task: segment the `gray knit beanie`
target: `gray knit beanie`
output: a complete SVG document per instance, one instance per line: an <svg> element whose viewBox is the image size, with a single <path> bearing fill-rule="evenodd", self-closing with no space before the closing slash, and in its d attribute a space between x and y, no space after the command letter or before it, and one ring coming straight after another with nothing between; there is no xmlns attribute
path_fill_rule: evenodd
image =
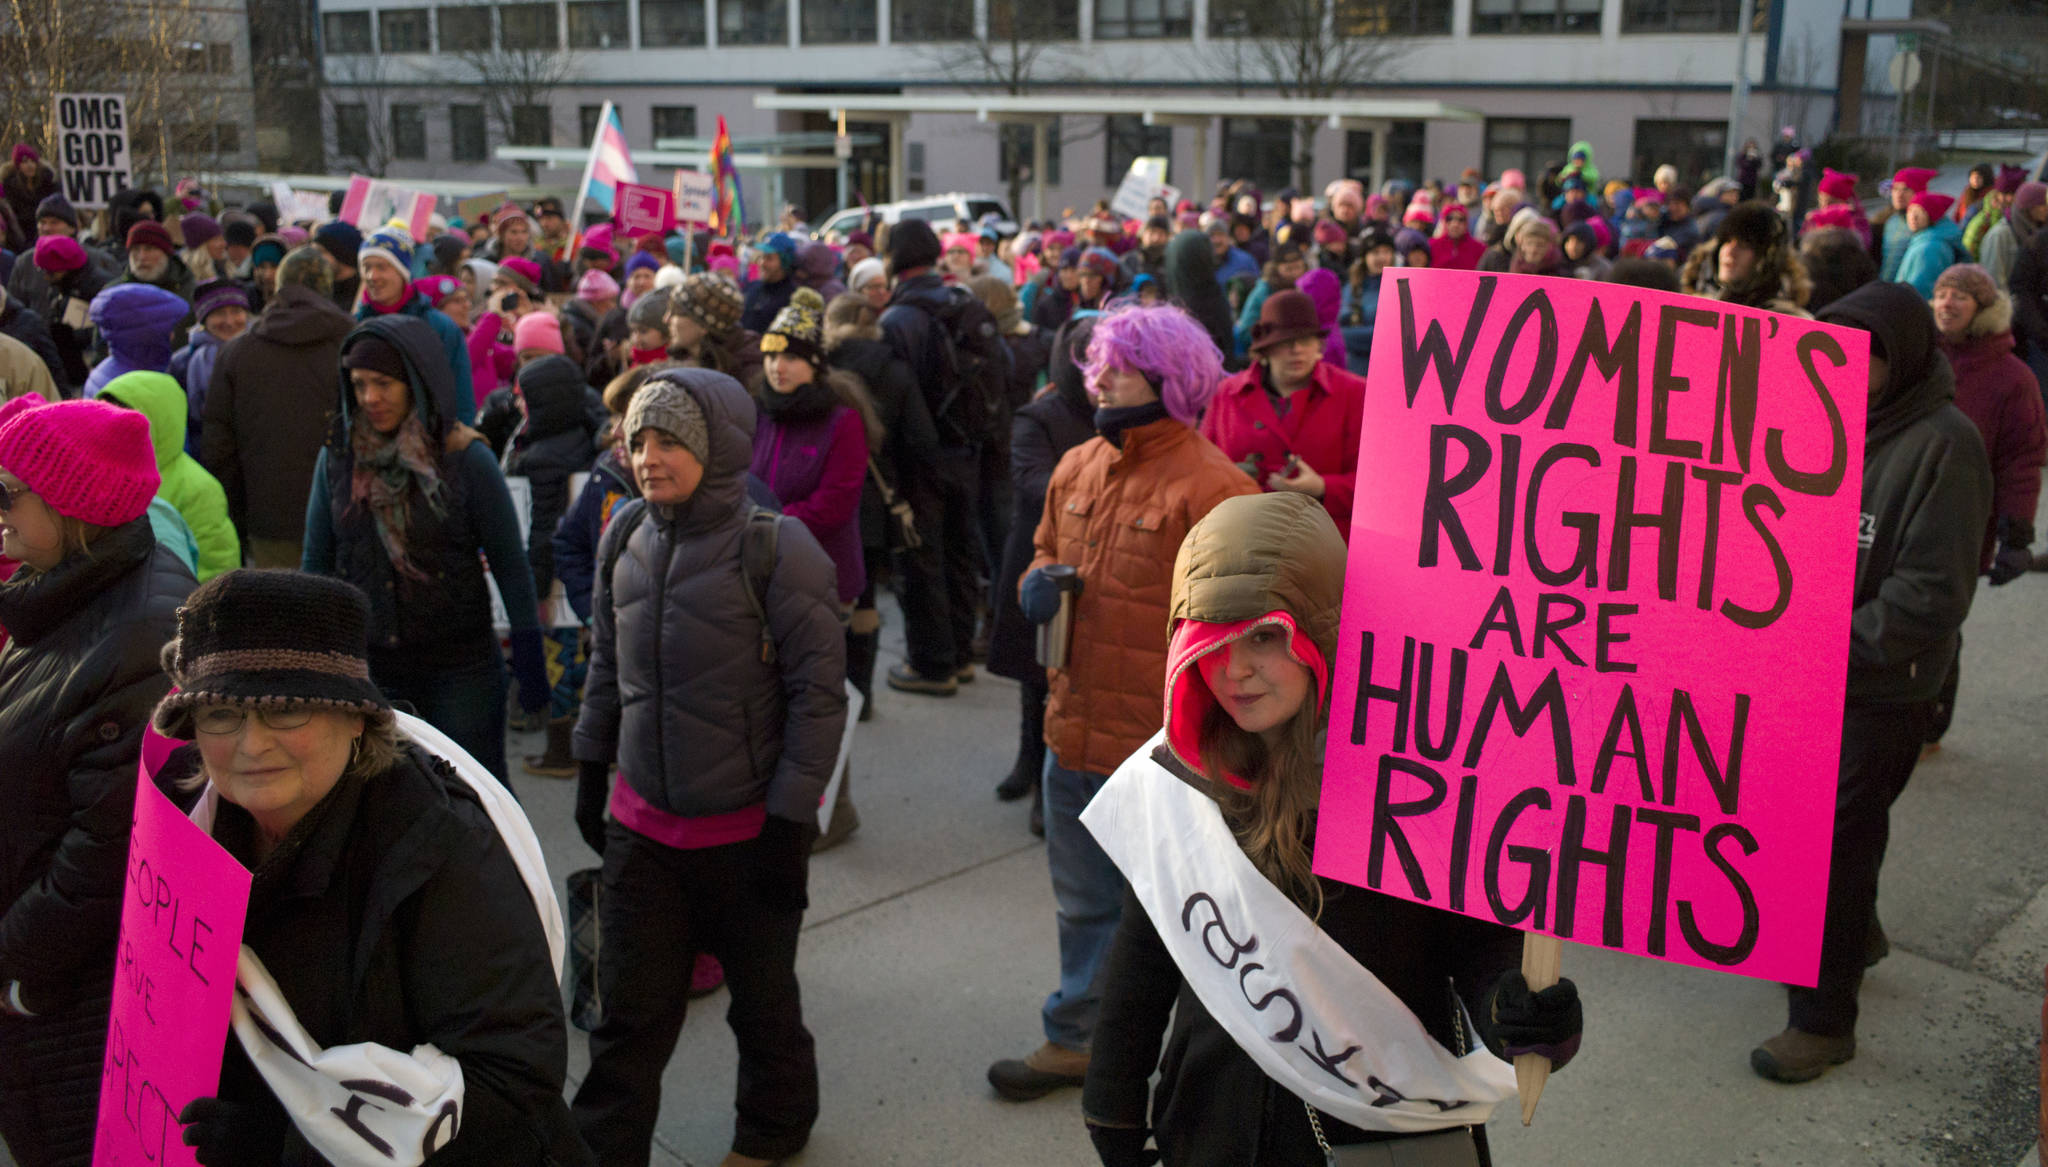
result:
<svg viewBox="0 0 2048 1167"><path fill-rule="evenodd" d="M709 438L707 421L702 407L683 385L668 379L650 379L634 397L627 411L625 433L629 442L645 428L655 428L676 438L705 466L709 466Z"/></svg>
<svg viewBox="0 0 2048 1167"><path fill-rule="evenodd" d="M627 322L629 329L665 330L664 318L668 310L669 290L657 288L639 297L627 312Z"/></svg>

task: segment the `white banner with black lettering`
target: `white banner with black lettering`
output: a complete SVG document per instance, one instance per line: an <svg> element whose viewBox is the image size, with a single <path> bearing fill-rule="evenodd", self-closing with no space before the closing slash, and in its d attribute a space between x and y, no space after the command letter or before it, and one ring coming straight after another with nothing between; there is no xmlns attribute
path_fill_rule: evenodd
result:
<svg viewBox="0 0 2048 1167"><path fill-rule="evenodd" d="M1270 1077L1313 1106L1360 1129L1417 1133L1486 1122L1494 1105L1516 1094L1514 1068L1481 1046L1461 1058L1437 1043L1410 1009L1259 872L1243 853L1215 802L1153 760L1162 732L1126 760L1085 809L1081 819L1125 876L1185 979L1213 1017Z"/></svg>

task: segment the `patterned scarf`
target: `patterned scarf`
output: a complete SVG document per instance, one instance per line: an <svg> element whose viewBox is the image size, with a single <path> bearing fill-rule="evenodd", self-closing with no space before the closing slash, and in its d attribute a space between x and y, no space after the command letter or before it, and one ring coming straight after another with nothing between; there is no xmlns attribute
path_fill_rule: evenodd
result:
<svg viewBox="0 0 2048 1167"><path fill-rule="evenodd" d="M354 459L351 486L351 501L368 507L392 565L402 575L422 582L428 577L408 559L406 541L409 516L407 491L416 480L427 504L437 516L442 514L441 490L434 444L416 411L409 414L394 435L378 434L358 412L352 422L351 446Z"/></svg>

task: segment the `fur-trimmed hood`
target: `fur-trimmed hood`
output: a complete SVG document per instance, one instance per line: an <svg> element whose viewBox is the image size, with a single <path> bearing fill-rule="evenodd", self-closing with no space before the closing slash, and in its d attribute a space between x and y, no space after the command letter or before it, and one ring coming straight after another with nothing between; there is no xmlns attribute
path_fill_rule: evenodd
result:
<svg viewBox="0 0 2048 1167"><path fill-rule="evenodd" d="M1681 272L1681 285L1689 293L1715 299L1792 315L1809 316L1805 309L1812 290L1812 282L1799 256L1784 243L1771 246L1760 255L1756 269L1742 287L1724 289L1718 282L1718 255L1724 241L1711 239L1692 250Z"/></svg>
<svg viewBox="0 0 2048 1167"><path fill-rule="evenodd" d="M1967 331L1967 335L1974 338L1994 335L2012 331L2013 306L2009 293L2001 291L1992 305L1982 308L1975 314Z"/></svg>

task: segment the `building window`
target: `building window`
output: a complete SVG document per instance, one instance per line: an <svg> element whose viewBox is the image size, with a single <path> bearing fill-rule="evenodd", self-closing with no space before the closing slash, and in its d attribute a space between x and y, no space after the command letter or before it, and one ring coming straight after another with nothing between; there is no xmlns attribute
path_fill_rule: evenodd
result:
<svg viewBox="0 0 2048 1167"><path fill-rule="evenodd" d="M233 73L233 44L218 42L186 42L175 51L175 66L179 71L197 74L220 74Z"/></svg>
<svg viewBox="0 0 2048 1167"><path fill-rule="evenodd" d="M327 13L323 15L323 28L324 52L331 54L354 53L369 53L373 51L370 13L365 11Z"/></svg>
<svg viewBox="0 0 2048 1167"><path fill-rule="evenodd" d="M1729 33L1738 31L1740 0L1623 0L1622 32ZM1760 11L1759 30L1768 30L1768 6L1764 5Z"/></svg>
<svg viewBox="0 0 2048 1167"><path fill-rule="evenodd" d="M584 104L578 106L580 136L578 140L580 144L587 144L594 140L604 106Z"/></svg>
<svg viewBox="0 0 2048 1167"><path fill-rule="evenodd" d="M654 106L652 110L653 136L656 148L665 140L690 139L697 137L697 112L695 106Z"/></svg>
<svg viewBox="0 0 2048 1167"><path fill-rule="evenodd" d="M505 50L556 50L560 45L556 6L551 3L516 3L501 5L499 9L501 44Z"/></svg>
<svg viewBox="0 0 2048 1167"><path fill-rule="evenodd" d="M876 0L802 0L802 39L805 44L857 43L874 43L877 39Z"/></svg>
<svg viewBox="0 0 2048 1167"><path fill-rule="evenodd" d="M974 40L974 6L961 0L892 0L892 40L899 42L932 42Z"/></svg>
<svg viewBox="0 0 2048 1167"><path fill-rule="evenodd" d="M625 49L630 47L629 16L626 0L586 0L566 5L569 47L585 49Z"/></svg>
<svg viewBox="0 0 2048 1167"><path fill-rule="evenodd" d="M1696 189L1712 176L1721 172L1725 157L1726 123L1718 121L1645 120L1635 122L1633 175L1641 185L1649 185L1658 166L1670 163L1677 168L1682 185Z"/></svg>
<svg viewBox="0 0 2048 1167"><path fill-rule="evenodd" d="M490 9L482 4L435 8L435 20L440 52L488 52L491 46L492 38Z"/></svg>
<svg viewBox="0 0 2048 1167"><path fill-rule="evenodd" d="M386 53L430 52L428 9L389 9L378 12L380 51Z"/></svg>
<svg viewBox="0 0 2048 1167"><path fill-rule="evenodd" d="M425 123L422 106L406 103L393 103L389 111L392 157L402 160L424 160L427 155Z"/></svg>
<svg viewBox="0 0 2048 1167"><path fill-rule="evenodd" d="M1447 35L1451 32L1452 0L1339 0L1334 19L1339 30L1353 36L1392 35Z"/></svg>
<svg viewBox="0 0 2048 1167"><path fill-rule="evenodd" d="M1079 0L988 0L987 35L991 42L1005 42L1013 40L1068 41L1080 39Z"/></svg>
<svg viewBox="0 0 2048 1167"><path fill-rule="evenodd" d="M926 187L925 169L926 159L926 150L924 142L908 142L906 146L906 194L924 194Z"/></svg>
<svg viewBox="0 0 2048 1167"><path fill-rule="evenodd" d="M520 105L512 108L511 144L522 146L552 146L552 123L551 110L546 105Z"/></svg>
<svg viewBox="0 0 2048 1167"><path fill-rule="evenodd" d="M719 17L718 32L720 45L773 45L786 44L788 39L786 0L717 0Z"/></svg>
<svg viewBox="0 0 2048 1167"><path fill-rule="evenodd" d="M479 104L454 104L449 107L451 139L451 158L458 162L479 162L487 160L488 144L484 107Z"/></svg>
<svg viewBox="0 0 2048 1167"><path fill-rule="evenodd" d="M1422 122L1394 122L1391 127L1387 142L1385 175L1372 174L1374 131L1351 131L1346 134L1345 176L1365 182L1369 190L1389 179L1400 179L1419 189L1423 180L1423 162L1426 125Z"/></svg>
<svg viewBox="0 0 2048 1167"><path fill-rule="evenodd" d="M1471 32L1477 34L1597 34L1600 30L1602 0L1474 0Z"/></svg>
<svg viewBox="0 0 2048 1167"><path fill-rule="evenodd" d="M1192 31L1192 0L1096 0L1094 34L1097 39L1180 38L1189 36Z"/></svg>
<svg viewBox="0 0 2048 1167"><path fill-rule="evenodd" d="M1029 124L1005 123L1000 126L999 143L1000 181L1029 183L1034 179L1031 170L1034 154L1034 127ZM1062 183L1061 134L1059 121L1056 117L1045 126L1047 152L1045 182L1054 185Z"/></svg>
<svg viewBox="0 0 2048 1167"><path fill-rule="evenodd" d="M1293 121L1282 118L1224 118L1221 149L1222 173L1230 176L1248 178L1259 187L1275 191L1291 184L1293 165Z"/></svg>
<svg viewBox="0 0 2048 1167"><path fill-rule="evenodd" d="M334 106L335 143L337 155L346 160L361 160L370 154L369 118L367 105L360 103L341 103Z"/></svg>
<svg viewBox="0 0 2048 1167"><path fill-rule="evenodd" d="M1505 169L1514 168L1522 170L1532 181L1550 164L1563 164L1569 147L1571 124L1569 119L1512 119L1488 118L1485 124L1485 146L1482 166L1484 174L1497 176Z"/></svg>
<svg viewBox="0 0 2048 1167"><path fill-rule="evenodd" d="M1145 125L1140 115L1113 115L1105 118L1105 184L1113 188L1120 184L1135 158L1147 156L1171 157L1172 141L1172 127L1164 125Z"/></svg>
<svg viewBox="0 0 2048 1167"><path fill-rule="evenodd" d="M642 47L703 46L706 42L705 0L642 0L640 37Z"/></svg>

